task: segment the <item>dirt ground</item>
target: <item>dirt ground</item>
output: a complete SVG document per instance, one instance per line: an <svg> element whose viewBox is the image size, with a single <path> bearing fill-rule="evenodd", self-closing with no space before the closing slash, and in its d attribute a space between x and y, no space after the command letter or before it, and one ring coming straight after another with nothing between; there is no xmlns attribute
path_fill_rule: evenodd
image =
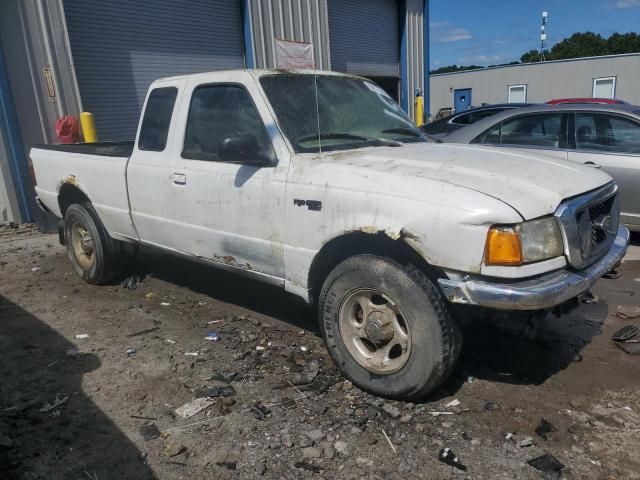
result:
<svg viewBox="0 0 640 480"><path fill-rule="evenodd" d="M640 306L640 247L634 246L617 280L601 280L592 291L600 298L564 317L543 319L532 341L477 321L465 328L465 344L460 364L451 379L430 398L421 403L393 402L365 394L341 378L319 339L314 312L277 289L154 252L143 252L134 269L144 278L134 290L119 284L98 287L85 284L73 272L57 237L33 231L0 229L0 479L85 479L335 478L398 479L497 478L640 479L640 356L627 355L610 340L611 334L627 323L640 325L640 317L625 321L614 314L619 306ZM204 401L211 404L190 418L179 417L174 410L195 399L223 393L230 384L236 394ZM565 468L544 474L526 462L547 453L556 458ZM467 468L466 472L438 461L439 451L448 446ZM205 340L209 330L219 333L219 341ZM548 434L539 428L542 418L551 424Z"/></svg>

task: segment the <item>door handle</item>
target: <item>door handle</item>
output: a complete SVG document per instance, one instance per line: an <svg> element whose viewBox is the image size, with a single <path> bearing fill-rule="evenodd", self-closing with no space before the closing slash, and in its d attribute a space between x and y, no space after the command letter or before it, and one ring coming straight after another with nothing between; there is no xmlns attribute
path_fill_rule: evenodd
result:
<svg viewBox="0 0 640 480"><path fill-rule="evenodd" d="M588 162L584 162L584 164L590 166L594 168L600 169L602 168L601 165L597 164L596 163L591 161L586 161Z"/></svg>
<svg viewBox="0 0 640 480"><path fill-rule="evenodd" d="M176 184L181 185L185 185L186 183L186 175L181 173L173 173L173 183Z"/></svg>

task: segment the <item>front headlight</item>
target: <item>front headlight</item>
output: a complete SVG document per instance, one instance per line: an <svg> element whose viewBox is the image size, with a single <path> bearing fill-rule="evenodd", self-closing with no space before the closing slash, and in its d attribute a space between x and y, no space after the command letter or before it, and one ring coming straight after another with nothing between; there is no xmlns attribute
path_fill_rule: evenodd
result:
<svg viewBox="0 0 640 480"><path fill-rule="evenodd" d="M556 257L563 254L563 247L562 236L557 221L555 217L547 217L525 222L512 226L496 226L491 228L488 233L485 250L485 264L490 265L520 265Z"/></svg>

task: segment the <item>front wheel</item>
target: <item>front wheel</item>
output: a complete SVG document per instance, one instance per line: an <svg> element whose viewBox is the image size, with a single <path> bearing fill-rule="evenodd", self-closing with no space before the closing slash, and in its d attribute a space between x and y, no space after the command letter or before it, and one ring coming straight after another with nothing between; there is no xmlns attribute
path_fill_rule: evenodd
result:
<svg viewBox="0 0 640 480"><path fill-rule="evenodd" d="M64 231L67 253L76 273L87 282L91 284L100 284L110 281L120 273L124 266L124 260L122 256L122 249L120 243L112 239L108 234L90 203L83 204L71 204L65 212L64 221Z"/></svg>
<svg viewBox="0 0 640 480"><path fill-rule="evenodd" d="M436 389L451 372L457 361L461 348L461 333L440 293L426 275L413 266L406 266L388 258L371 255L357 255L342 262L331 272L325 282L319 298L319 313L322 333L331 356L347 378L362 389L387 398L419 398Z"/></svg>

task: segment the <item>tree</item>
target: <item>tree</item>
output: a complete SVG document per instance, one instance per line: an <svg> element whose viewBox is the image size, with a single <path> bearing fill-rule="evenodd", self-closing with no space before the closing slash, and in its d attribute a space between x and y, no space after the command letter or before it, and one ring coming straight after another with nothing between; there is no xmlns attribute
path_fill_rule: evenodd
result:
<svg viewBox="0 0 640 480"><path fill-rule="evenodd" d="M565 39L553 46L547 59L552 60L570 59L575 58L608 55L607 41L600 35L592 32L585 32L583 33L576 33L567 39Z"/></svg>
<svg viewBox="0 0 640 480"><path fill-rule="evenodd" d="M476 65L466 66L451 65L449 66L441 67L437 69L431 71L430 74L438 74L455 72L486 68L481 66Z"/></svg>
<svg viewBox="0 0 640 480"><path fill-rule="evenodd" d="M520 59L522 63L532 63L540 61L540 52L537 50L531 50L522 55Z"/></svg>
<svg viewBox="0 0 640 480"><path fill-rule="evenodd" d="M623 34L615 33L609 37L606 41L608 52L610 54L620 54L640 52L640 35L631 32Z"/></svg>

